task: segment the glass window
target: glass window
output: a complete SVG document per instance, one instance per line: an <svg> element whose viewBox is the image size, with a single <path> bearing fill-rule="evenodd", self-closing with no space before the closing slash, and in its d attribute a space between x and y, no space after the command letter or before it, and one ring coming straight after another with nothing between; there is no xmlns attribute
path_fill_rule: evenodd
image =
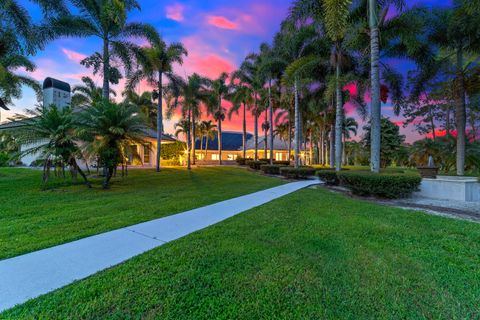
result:
<svg viewBox="0 0 480 320"><path fill-rule="evenodd" d="M218 162L219 158L219 154L212 154L212 160L217 160Z"/></svg>
<svg viewBox="0 0 480 320"><path fill-rule="evenodd" d="M236 156L232 154L228 154L227 159L227 160L231 161L236 159Z"/></svg>
<svg viewBox="0 0 480 320"><path fill-rule="evenodd" d="M151 143L146 143L148 144L144 144L144 163L149 164L151 162L150 155L151 147Z"/></svg>

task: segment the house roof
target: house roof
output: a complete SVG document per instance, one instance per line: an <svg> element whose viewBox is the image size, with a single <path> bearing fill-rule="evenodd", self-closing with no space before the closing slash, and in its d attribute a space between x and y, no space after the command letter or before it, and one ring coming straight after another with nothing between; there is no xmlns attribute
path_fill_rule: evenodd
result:
<svg viewBox="0 0 480 320"><path fill-rule="evenodd" d="M1 98L0 99L0 108L4 109L5 110L9 110L9 109Z"/></svg>
<svg viewBox="0 0 480 320"><path fill-rule="evenodd" d="M222 149L225 151L238 151L243 150L243 133L241 132L224 131L222 134ZM287 150L288 146L287 143L277 138L274 138L274 150ZM251 133L247 133L247 143L246 141L247 150L254 150L254 137ZM208 141L208 148L212 150L218 149L218 136L215 136L215 138ZM259 137L259 142L258 149L264 149L264 137ZM201 145L201 140L197 139L195 145L196 149L200 149ZM203 138L203 144L205 147L206 138ZM267 140L267 147L269 147L268 138Z"/></svg>
<svg viewBox="0 0 480 320"><path fill-rule="evenodd" d="M50 88L54 88L68 92L72 91L71 90L70 84L67 83L50 77L48 77L44 80L43 85L43 90Z"/></svg>

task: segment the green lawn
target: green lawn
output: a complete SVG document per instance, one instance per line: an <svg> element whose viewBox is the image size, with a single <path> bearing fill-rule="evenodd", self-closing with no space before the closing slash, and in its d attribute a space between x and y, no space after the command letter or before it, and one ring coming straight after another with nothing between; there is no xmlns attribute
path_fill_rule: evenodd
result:
<svg viewBox="0 0 480 320"><path fill-rule="evenodd" d="M479 319L480 312L480 225L386 207L352 199L320 189L307 189L290 195L158 248L118 266L34 300L0 315L7 319L279 319Z"/></svg>
<svg viewBox="0 0 480 320"><path fill-rule="evenodd" d="M260 176L238 168L209 167L196 169L189 172L185 169L165 169L159 174L153 171L139 170L130 170L128 178L114 180L110 190L102 190L99 180L94 181L94 188L89 190L83 185L70 186L61 180L51 181L55 187L45 191L40 190L41 172L27 169L0 169L0 259L6 258L95 234L176 213L272 187L281 184L281 180Z"/></svg>

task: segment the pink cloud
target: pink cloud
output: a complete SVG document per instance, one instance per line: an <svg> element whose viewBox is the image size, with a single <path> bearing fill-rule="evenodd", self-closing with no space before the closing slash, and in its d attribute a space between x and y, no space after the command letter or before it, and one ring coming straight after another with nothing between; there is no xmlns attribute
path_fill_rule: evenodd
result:
<svg viewBox="0 0 480 320"><path fill-rule="evenodd" d="M68 59L77 62L79 62L87 57L87 56L81 53L76 52L65 48L62 48L62 52L65 54Z"/></svg>
<svg viewBox="0 0 480 320"><path fill-rule="evenodd" d="M175 21L180 22L184 21L184 13L185 7L182 5L177 3L166 7L166 16L167 18Z"/></svg>
<svg viewBox="0 0 480 320"><path fill-rule="evenodd" d="M239 27L238 23L232 21L223 16L208 16L207 19L207 23L218 28L232 30L237 30Z"/></svg>

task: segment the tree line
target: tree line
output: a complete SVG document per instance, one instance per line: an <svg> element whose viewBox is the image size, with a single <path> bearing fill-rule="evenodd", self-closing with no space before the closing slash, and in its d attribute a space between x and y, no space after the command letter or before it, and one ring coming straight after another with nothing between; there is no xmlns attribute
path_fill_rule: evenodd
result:
<svg viewBox="0 0 480 320"><path fill-rule="evenodd" d="M414 123L420 132L432 134L435 141L439 126L444 126L447 137L454 138L457 174L464 175L469 152L477 147L479 112L480 72L479 61L480 39L478 6L472 6L470 1L455 0L452 7L407 8L403 0L378 1L374 0L295 0L278 32L270 43L263 43L257 51L248 55L233 74L222 73L217 79L208 79L195 73L185 79L174 73L174 64L182 64L189 54L181 43L166 44L152 25L128 22L129 13L140 8L138 1L91 0L67 1L35 0L43 9L44 19L38 24L33 23L26 9L13 0L0 3L1 28L0 39L0 98L6 106L21 95L21 85L27 85L40 92L39 84L31 78L18 75L15 71L21 67L33 72L35 65L28 59L49 42L59 37L97 37L102 40L101 49L80 62L103 79L102 88L97 88L91 79L83 78L84 85L75 88L71 106L83 106L85 115L90 106L104 107L106 113L111 103L131 112L130 116L140 114L143 122L157 128L157 171L161 166L161 139L163 131L164 113L168 118L177 112L182 113L182 120L176 124L177 133L186 135L188 167L196 161L195 141L198 137L211 136L216 131L218 138L220 165L222 157L222 123L235 114L241 115L243 124L243 156L246 157L247 113L252 113L254 120L254 159L258 159L259 132L264 134L264 153L273 162L273 145L275 134L287 142L296 167L301 166L301 150L310 147L310 159L315 148L316 161L340 170L347 161L347 140L353 120L345 117L345 104L350 103L368 124L368 161L373 172L379 172L381 166L389 163L382 152L382 102L391 102L397 115L402 114L407 118L405 124ZM405 77L391 65L392 59L406 59L415 64L415 68ZM123 102L118 105L112 102L115 94L109 85L117 84L123 76L127 79ZM140 81L147 81L154 90L139 95L134 92ZM207 115L217 123L206 130L198 123ZM150 45L143 47L133 44L132 38L144 38ZM230 101L233 106L229 111L224 108L224 101ZM367 91L372 99L369 104L364 98Z"/></svg>

